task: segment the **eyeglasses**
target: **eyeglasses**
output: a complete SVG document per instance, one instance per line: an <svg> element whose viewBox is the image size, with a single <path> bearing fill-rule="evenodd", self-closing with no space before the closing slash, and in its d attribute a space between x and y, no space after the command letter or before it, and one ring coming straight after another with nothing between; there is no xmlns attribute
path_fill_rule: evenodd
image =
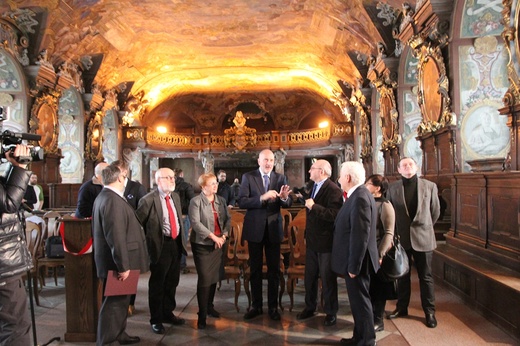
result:
<svg viewBox="0 0 520 346"><path fill-rule="evenodd" d="M316 167L311 167L310 170L317 169L323 170L321 169L323 168Z"/></svg>
<svg viewBox="0 0 520 346"><path fill-rule="evenodd" d="M175 177L173 176L166 176L164 177L158 177L158 179L164 179L175 180Z"/></svg>

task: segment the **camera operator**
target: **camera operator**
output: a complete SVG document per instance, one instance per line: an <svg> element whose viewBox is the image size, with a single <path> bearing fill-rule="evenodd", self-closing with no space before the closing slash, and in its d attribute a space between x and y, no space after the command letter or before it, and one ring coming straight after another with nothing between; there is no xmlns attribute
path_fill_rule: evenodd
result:
<svg viewBox="0 0 520 346"><path fill-rule="evenodd" d="M7 151L5 155L6 159L12 165L4 177L0 177L0 216L1 220L0 231L0 345L23 346L30 345L30 333L31 323L27 303L27 296L22 278L23 274L32 267L31 256L26 245L24 233L18 214L30 177L31 172L25 170L27 163L20 164L15 158L30 156L30 149L25 145L17 144L13 151Z"/></svg>

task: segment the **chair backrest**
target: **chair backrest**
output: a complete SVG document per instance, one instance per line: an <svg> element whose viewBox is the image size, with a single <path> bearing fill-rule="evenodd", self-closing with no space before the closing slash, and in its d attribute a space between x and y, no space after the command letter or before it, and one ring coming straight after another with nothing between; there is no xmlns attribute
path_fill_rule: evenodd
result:
<svg viewBox="0 0 520 346"><path fill-rule="evenodd" d="M298 219L303 218L303 220L306 220L307 210L307 208L302 208L293 219Z"/></svg>
<svg viewBox="0 0 520 346"><path fill-rule="evenodd" d="M55 211L47 211L43 216L43 218L47 227L46 228L45 234L42 235L42 240L48 239L46 238L50 236L58 235L58 221L57 221L61 216L61 214Z"/></svg>
<svg viewBox="0 0 520 346"><path fill-rule="evenodd" d="M236 252L237 244L241 237L241 225L237 222L232 220L231 225L227 250L227 254L225 264L226 266L230 266L237 265L237 261Z"/></svg>
<svg viewBox="0 0 520 346"><path fill-rule="evenodd" d="M302 217L295 217L291 223L289 227L289 243L291 247L290 258L290 266L299 265L304 265L305 263L306 249L305 236L306 218Z"/></svg>
<svg viewBox="0 0 520 346"><path fill-rule="evenodd" d="M230 213L232 221L235 221L241 224L243 224L245 216L243 213L237 211L231 210L230 209Z"/></svg>
<svg viewBox="0 0 520 346"><path fill-rule="evenodd" d="M286 209L281 208L280 211L283 223L284 240L288 238L288 232L289 226L292 221L292 214Z"/></svg>
<svg viewBox="0 0 520 346"><path fill-rule="evenodd" d="M42 234L40 225L29 221L27 221L25 227L27 246L32 257L33 263L36 264L37 259L43 255L40 251L41 251L41 245Z"/></svg>

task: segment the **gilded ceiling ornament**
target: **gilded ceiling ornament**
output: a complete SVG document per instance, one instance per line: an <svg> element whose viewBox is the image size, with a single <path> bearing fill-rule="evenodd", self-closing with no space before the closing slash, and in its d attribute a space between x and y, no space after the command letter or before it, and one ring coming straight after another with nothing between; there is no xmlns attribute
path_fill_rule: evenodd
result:
<svg viewBox="0 0 520 346"><path fill-rule="evenodd" d="M255 147L257 140L256 129L249 128L245 126L246 122L246 119L241 111L237 111L233 122L235 126L229 129L224 130L225 135L224 138L224 142L226 147L235 147L237 151L245 151L245 147Z"/></svg>

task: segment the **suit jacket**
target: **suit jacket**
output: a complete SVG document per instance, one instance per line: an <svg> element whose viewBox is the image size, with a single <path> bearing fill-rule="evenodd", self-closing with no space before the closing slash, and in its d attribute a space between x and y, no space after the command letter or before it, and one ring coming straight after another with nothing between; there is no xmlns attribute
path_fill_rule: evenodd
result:
<svg viewBox="0 0 520 346"><path fill-rule="evenodd" d="M124 191L124 196L128 202L134 209L135 210L137 209L139 200L146 195L146 190L144 186L138 182L130 180L128 180Z"/></svg>
<svg viewBox="0 0 520 346"><path fill-rule="evenodd" d="M376 273L379 268L379 258L376 240L376 229L378 213L373 196L364 185L359 185L343 205L338 214L335 223L331 263L332 270L337 273L346 276L350 273L357 275L369 273L364 263L371 264ZM368 255L368 261L364 259Z"/></svg>
<svg viewBox="0 0 520 346"><path fill-rule="evenodd" d="M120 196L108 188L104 188L100 193L94 202L92 220L92 225L94 244L94 255L97 271L98 278L106 278L109 270L113 270L119 272L124 272L128 270L139 270L143 273L148 271L149 265L145 241L145 235L133 208Z"/></svg>
<svg viewBox="0 0 520 346"><path fill-rule="evenodd" d="M407 208L404 193L404 189L402 180L394 181L389 187L387 193L387 199L391 202L394 207L396 220L396 233L399 234L402 246L408 250L412 248L417 251L421 251L425 252L432 251L437 247L434 230L434 223L438 220L440 213L440 204L438 196L438 192L436 184L425 179L419 178L417 182L418 201L416 214L413 220L410 219Z"/></svg>
<svg viewBox="0 0 520 346"><path fill-rule="evenodd" d="M192 231L190 237L190 241L198 244L207 245L214 245L214 242L209 237L210 233L214 233L215 227L214 216L211 203L202 193L190 200L189 215ZM222 233L229 237L229 232L231 224L231 219L225 199L219 195L215 195L215 199L214 204L218 214L219 225Z"/></svg>
<svg viewBox="0 0 520 346"><path fill-rule="evenodd" d="M163 214L159 190L154 190L145 195L139 202L139 205L136 211L138 217L145 230L146 240L151 263L155 263L158 261L162 248L164 240L163 237ZM183 254L187 255L185 234L184 230L184 226L181 218L182 214L180 196L174 192L171 195L176 211L178 219L180 236L178 244Z"/></svg>
<svg viewBox="0 0 520 346"><path fill-rule="evenodd" d="M278 198L272 202L260 201L260 196L265 193L263 179L258 169L247 173L242 176L242 181L239 192L239 207L247 209L244 220L243 229L243 239L248 241L257 242L262 242L267 225L268 234L270 242L281 242L283 238L283 224L280 212L280 206L289 207L293 204L290 197L285 202ZM287 185L287 180L285 176L272 171L270 174L270 184L269 189L280 191L282 185Z"/></svg>
<svg viewBox="0 0 520 346"><path fill-rule="evenodd" d="M334 222L339 211L343 204L342 191L337 185L329 179L326 179L316 195L314 199L315 203L310 211L308 209L306 220L306 232L305 230L307 248L320 253L330 253L332 250L334 227Z"/></svg>

